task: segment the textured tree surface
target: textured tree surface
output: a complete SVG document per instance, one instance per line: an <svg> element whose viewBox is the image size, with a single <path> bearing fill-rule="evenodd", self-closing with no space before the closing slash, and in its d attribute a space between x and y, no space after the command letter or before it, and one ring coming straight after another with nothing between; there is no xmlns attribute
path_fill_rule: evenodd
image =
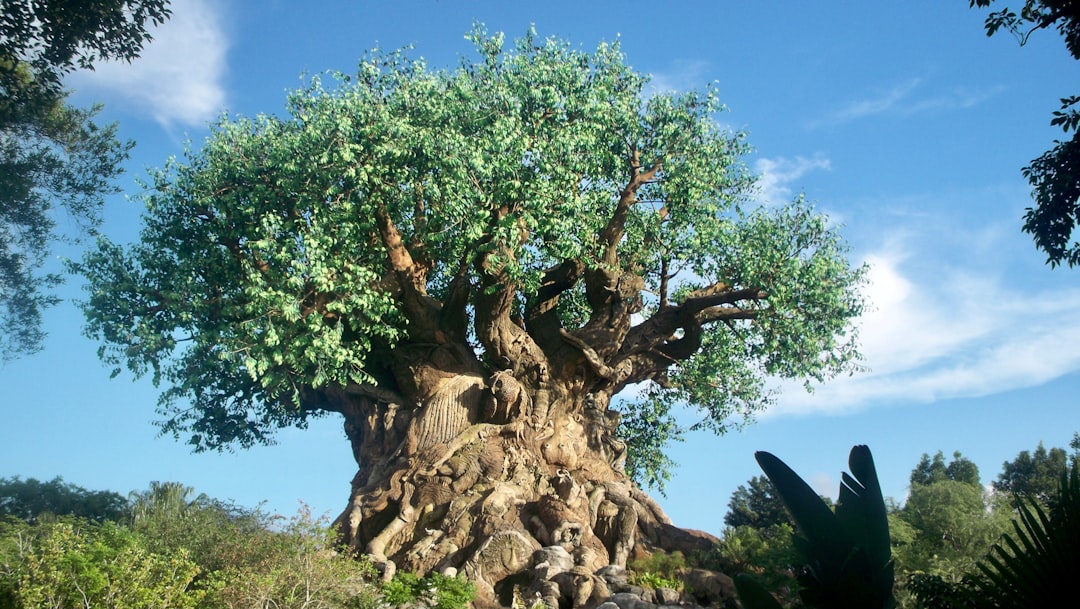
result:
<svg viewBox="0 0 1080 609"><path fill-rule="evenodd" d="M651 94L645 79L629 69L617 45L603 45L590 54L530 33L505 50L501 36L472 33L477 54L453 71L435 71L401 53L371 53L355 75L313 84L289 97L288 116L222 120L200 150L156 173L144 197L147 207L142 242L126 248L104 241L75 268L90 280L88 332L101 340L104 360L163 383L162 428L202 450L270 441L272 430L330 413L341 414L358 466L347 507L338 520L345 542L393 570L462 572L479 585L481 605L507 604L515 589L563 606L596 603L606 592L595 571L659 547L689 550L701 539L677 528L631 479L662 480L660 448L671 435L676 404L699 410L701 426L722 433L768 403L766 376L820 379L850 369L856 355L849 321L861 311L862 269L851 267L835 231L800 199L781 207L754 204L754 180L739 159L747 151L742 136L719 128L717 93Z"/></svg>

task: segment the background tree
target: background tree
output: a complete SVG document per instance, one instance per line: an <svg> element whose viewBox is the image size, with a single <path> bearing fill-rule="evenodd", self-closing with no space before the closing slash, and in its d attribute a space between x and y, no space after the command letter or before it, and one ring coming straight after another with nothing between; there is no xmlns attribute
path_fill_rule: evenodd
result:
<svg viewBox="0 0 1080 609"><path fill-rule="evenodd" d="M1003 462L1002 470L997 479L992 484L994 490L1012 497L1017 496L1024 496L1039 502L1042 506L1049 506L1061 483L1061 478L1068 468L1069 456L1063 448L1046 449L1041 441L1034 452L1021 451L1014 460Z"/></svg>
<svg viewBox="0 0 1080 609"><path fill-rule="evenodd" d="M1036 246L1047 254L1049 263L1053 267L1065 261L1070 267L1080 263L1080 243L1072 237L1080 215L1080 134L1076 130L1080 124L1079 95L1061 98L1061 108L1053 113L1052 125L1061 127L1066 134L1073 133L1071 139L1054 142L1054 147L1030 163L1022 172L1033 188L1035 207L1026 209L1023 230L1033 236ZM985 23L987 35L991 36L1003 29L1012 33L1022 46L1035 31L1054 28L1062 35L1069 53L1076 59L1080 59L1080 5L1066 0L1026 0L1019 13L1007 8L992 12L987 17ZM970 7L990 7L995 0L970 0Z"/></svg>
<svg viewBox="0 0 1080 609"><path fill-rule="evenodd" d="M1032 497L1019 497L1017 514L1010 528L979 563L977 571L959 583L950 583L939 577L923 575L912 578L912 589L921 602L920 606L947 609L977 607L1030 607L1053 606L1072 592L1074 575L1080 567L1080 557L1074 549L1080 544L1080 474L1075 460L1071 462L1067 472L1062 473L1059 485L1050 503L1054 506L1047 511Z"/></svg>
<svg viewBox="0 0 1080 609"><path fill-rule="evenodd" d="M749 480L748 485L740 485L732 495L728 505L728 511L724 517L724 523L729 527L748 526L760 529L782 524L795 526L791 516L771 481L766 476L754 476Z"/></svg>
<svg viewBox="0 0 1080 609"><path fill-rule="evenodd" d="M926 453L912 471L909 494L903 507L891 514L891 532L898 569L903 573L922 572L939 576L949 581L957 581L971 571L1007 527L1011 512L1006 505L994 503L994 498L983 489L976 466L958 452L954 452L953 460L946 464L940 450L932 460Z"/></svg>
<svg viewBox="0 0 1080 609"><path fill-rule="evenodd" d="M910 475L910 484L912 488L919 486L926 486L936 482L950 480L976 486L980 486L980 478L977 466L971 461L963 457L959 451L953 453L953 460L946 464L943 453L939 450L932 459L925 452Z"/></svg>
<svg viewBox="0 0 1080 609"><path fill-rule="evenodd" d="M753 476L746 485L741 485L733 492L724 518L725 528L717 545L708 555L709 562L726 574L733 576L739 573L752 573L762 585L791 601L795 601L795 568L799 559L792 541L795 524L787 508L770 479L765 476Z"/></svg>
<svg viewBox="0 0 1080 609"><path fill-rule="evenodd" d="M175 482L152 482L147 490L129 494L128 522L131 529L145 537L151 550L160 553L183 551L188 553L205 574L221 573L231 566L244 569L262 561L278 544L271 532L277 523L274 517L257 509L242 508L231 503L211 498L204 494L194 495L194 488Z"/></svg>
<svg viewBox="0 0 1080 609"><path fill-rule="evenodd" d="M93 121L99 107L83 110L69 106L62 84L65 75L76 69L91 69L98 60L134 60L149 37L147 26L162 23L169 15L167 0L1 0L0 5L0 361L38 350L45 334L41 326L41 309L57 301L50 289L60 281L59 273L40 273L51 245L66 236L56 230L56 205L63 207L82 232L98 226L104 195L115 191L110 181L117 176L132 144L116 140L116 125L100 126Z"/></svg>
<svg viewBox="0 0 1080 609"><path fill-rule="evenodd" d="M64 482L60 476L44 483L33 478L24 480L16 476L12 478L0 478L0 516L10 516L31 523L36 522L41 515L72 516L99 523L107 520L120 521L127 514L128 502L122 495L109 491L91 491L77 485Z"/></svg>
<svg viewBox="0 0 1080 609"><path fill-rule="evenodd" d="M374 54L328 88L318 80L289 97L287 117L234 118L218 123L203 147L153 175L140 243L125 248L104 240L73 269L88 278L87 331L101 341L104 361L167 385L159 406L164 432L186 437L196 451L267 442L275 429L333 413L341 414L358 466L348 505L338 520L345 542L384 566L421 574L453 567L477 584L480 604L508 603L516 584L559 604L558 584L526 571L536 548L562 544L588 574L607 564L623 565L636 545L690 552L702 543L676 529L653 501L633 485L623 469L628 449L611 399L630 385L659 418L682 404L700 410L701 427L724 433L770 402L763 379L773 376L820 380L853 369L857 355L850 321L862 311L862 269L851 265L836 230L800 198L787 206L759 208L752 199L754 180L741 161L745 138L720 129L714 115L722 108L714 91L645 95L645 79L629 69L617 45L602 44L593 54L530 33L505 50L502 37L472 33L478 54L453 71L436 71L402 53ZM562 603L585 604L593 587L582 584Z"/></svg>

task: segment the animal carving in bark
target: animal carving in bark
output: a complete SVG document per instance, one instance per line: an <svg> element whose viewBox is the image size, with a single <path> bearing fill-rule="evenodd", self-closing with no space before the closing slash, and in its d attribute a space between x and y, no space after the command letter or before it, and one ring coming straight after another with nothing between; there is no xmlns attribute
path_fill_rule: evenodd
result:
<svg viewBox="0 0 1080 609"><path fill-rule="evenodd" d="M161 427L199 450L270 442L274 430L324 416L341 417L358 468L337 523L344 543L393 571L462 573L478 584L480 606L508 605L515 590L563 607L598 604L611 590L597 572L658 548L687 549L695 538L675 527L641 486L664 479L663 444L674 436L673 409L697 411L700 426L723 432L769 404L768 377L820 380L852 368L857 358L850 321L861 312L862 269L850 263L836 230L800 198L785 206L757 206L753 178L744 168L744 136L719 128L717 91L649 95L646 79L629 68L617 44L602 44L591 54L531 32L511 45L478 29L472 34L476 55L456 69L435 70L398 52L368 56L353 76L292 93L285 117L223 118L201 148L153 173L140 243L124 247L104 240L75 267L90 283L84 310L105 361L162 383Z"/></svg>

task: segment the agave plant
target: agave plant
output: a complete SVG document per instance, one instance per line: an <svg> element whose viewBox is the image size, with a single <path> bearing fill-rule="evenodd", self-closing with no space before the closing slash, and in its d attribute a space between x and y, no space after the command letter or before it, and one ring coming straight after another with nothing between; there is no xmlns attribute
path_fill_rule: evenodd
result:
<svg viewBox="0 0 1080 609"><path fill-rule="evenodd" d="M806 606L821 609L892 609L897 604L893 595L894 568L892 560L886 509L871 453L867 446L855 445L849 455L850 474L844 472L835 511L831 509L813 489L781 460L768 452L755 452L756 459L777 490L796 523L795 546L804 560L798 577L800 598ZM739 575L735 580L740 600L746 609L781 609L781 605L749 576Z"/></svg>

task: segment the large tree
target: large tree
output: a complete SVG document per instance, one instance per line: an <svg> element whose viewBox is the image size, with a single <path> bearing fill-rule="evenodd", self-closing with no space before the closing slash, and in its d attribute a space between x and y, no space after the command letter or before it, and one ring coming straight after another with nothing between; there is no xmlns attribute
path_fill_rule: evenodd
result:
<svg viewBox="0 0 1080 609"><path fill-rule="evenodd" d="M57 301L51 289L61 278L58 273L41 273L51 246L60 238L77 236L78 231L65 233L57 230L57 212L64 209L81 231L97 227L104 196L114 191L112 180L119 174L131 144L118 141L115 125L100 126L93 121L99 108L79 109L67 104L69 92L63 88L63 77L75 69L90 69L100 60L133 60L149 38L148 25L162 23L169 15L167 0L0 0L0 361L39 350L44 336L41 319L43 309Z"/></svg>
<svg viewBox="0 0 1080 609"><path fill-rule="evenodd" d="M1054 147L1029 163L1021 172L1031 185L1035 206L1026 210L1023 230L1031 234L1037 247L1047 254L1047 262L1053 267L1063 262L1072 267L1080 263L1080 243L1072 236L1080 219L1080 131L1076 131L1080 123L1080 96L1070 96L1060 99L1060 109L1053 112L1051 125L1061 127L1066 134L1073 133L1070 139L1054 141ZM1002 30L1012 33L1022 47L1034 32L1045 29L1056 29L1063 38L1067 49L1074 59L1080 59L1080 4L1069 0L1026 0L1018 13L1007 7L989 13L985 20L985 27L988 37ZM969 0L969 7L990 7L996 0Z"/></svg>
<svg viewBox="0 0 1080 609"><path fill-rule="evenodd" d="M477 582L481 605L528 586L555 604L562 590L576 606L603 590L593 571L608 564L624 565L631 550L684 545L688 539L623 472L627 451L612 402L626 388L623 412L636 413L635 400L659 417L680 403L701 410L702 426L722 432L769 403L768 376L819 379L852 369L857 355L850 321L862 311L862 268L851 265L835 228L800 199L781 207L760 207L753 200L755 179L743 165L744 137L721 129L715 115L721 108L715 92L648 95L645 79L628 66L617 44L601 44L593 54L529 33L510 47L479 29L471 35L477 54L451 71L433 70L404 52L372 54L350 75L325 86L317 80L289 97L287 117L228 118L216 125L203 146L153 175L140 243L125 248L105 240L75 268L89 280L88 333L101 341L104 361L166 385L159 405L164 432L186 437L196 451L268 442L274 430L328 414L341 415L358 465L347 506L337 521L347 543L391 568L464 572ZM558 577L553 565L532 571L534 550L562 545L579 567Z"/></svg>

